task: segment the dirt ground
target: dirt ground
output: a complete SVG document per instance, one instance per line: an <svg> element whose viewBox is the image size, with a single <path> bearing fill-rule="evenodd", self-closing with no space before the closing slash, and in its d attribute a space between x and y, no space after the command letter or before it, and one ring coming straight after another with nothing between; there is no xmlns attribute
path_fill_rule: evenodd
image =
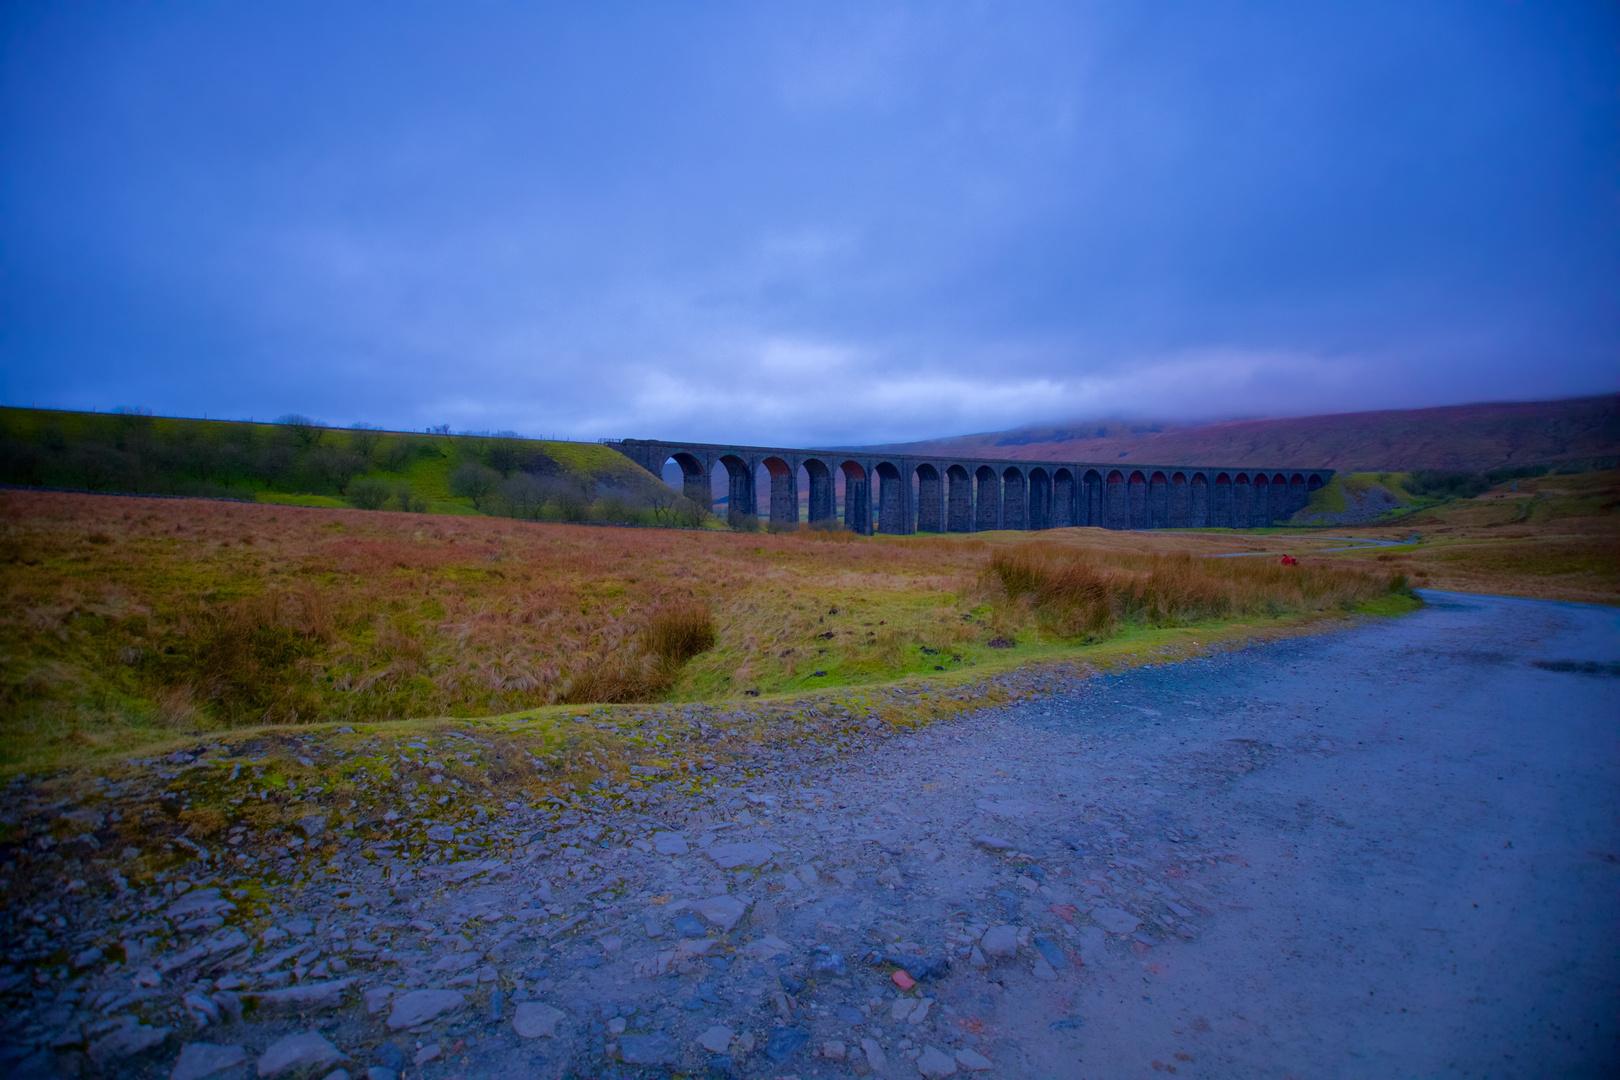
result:
<svg viewBox="0 0 1620 1080"><path fill-rule="evenodd" d="M1615 700L1620 614L1602 607L1434 593L1424 611L1351 630L1088 680L1055 678L1021 702L905 734L869 717L870 740L839 754L784 745L774 772L688 797L666 788L633 807L595 796L537 811L516 805L460 828L424 814L392 823L399 839L306 857L297 838L269 848L196 845L198 860L112 898L84 880L4 912L5 1063L13 1075L258 1076L482 1077L843 1076L1145 1077L1604 1076L1616 1060L1620 998L1620 758ZM17 781L5 796L13 830L54 813L94 840L94 815L117 805L39 806ZM117 867L69 833L29 866ZM413 739L391 750L401 758L448 757L455 748ZM284 885L236 887L274 865ZM196 763L154 763L171 777Z"/></svg>

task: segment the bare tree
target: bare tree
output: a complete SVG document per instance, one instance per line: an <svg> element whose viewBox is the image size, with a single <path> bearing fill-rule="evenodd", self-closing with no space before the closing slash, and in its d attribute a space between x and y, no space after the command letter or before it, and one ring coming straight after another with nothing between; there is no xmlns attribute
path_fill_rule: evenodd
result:
<svg viewBox="0 0 1620 1080"><path fill-rule="evenodd" d="M362 478L349 485L348 497L350 502L359 509L376 510L380 509L393 493L392 487L384 480L373 478Z"/></svg>
<svg viewBox="0 0 1620 1080"><path fill-rule="evenodd" d="M399 484L395 491L395 497L400 510L406 512L424 513L428 511L428 504L426 500L414 492L408 484Z"/></svg>
<svg viewBox="0 0 1620 1080"><path fill-rule="evenodd" d="M646 495L646 503L653 515L655 521L662 525L672 524L676 521L677 509L683 498L680 493L665 485L660 485Z"/></svg>
<svg viewBox="0 0 1620 1080"><path fill-rule="evenodd" d="M302 462L302 471L318 484L336 489L340 495L345 493L350 481L364 469L364 461L351 451L325 447L320 447L307 454Z"/></svg>
<svg viewBox="0 0 1620 1080"><path fill-rule="evenodd" d="M522 449L515 432L498 432L488 441L487 454L488 464L504 476L510 476L518 466Z"/></svg>
<svg viewBox="0 0 1620 1080"><path fill-rule="evenodd" d="M276 423L280 424L291 430L300 446L306 449L313 448L321 443L325 434L324 430L315 420L300 414L287 414L277 419Z"/></svg>
<svg viewBox="0 0 1620 1080"><path fill-rule="evenodd" d="M364 423L357 423L352 425L349 440L349 448L369 463L376 449L381 437L380 430L371 425Z"/></svg>
<svg viewBox="0 0 1620 1080"><path fill-rule="evenodd" d="M501 482L499 486L499 497L505 513L513 517L533 520L539 517L543 510L548 494L546 487L529 474L520 472Z"/></svg>
<svg viewBox="0 0 1620 1080"><path fill-rule="evenodd" d="M387 471L396 472L402 471L416 454L424 440L418 440L396 435L382 444L380 465Z"/></svg>
<svg viewBox="0 0 1620 1080"><path fill-rule="evenodd" d="M451 492L459 497L471 499L475 507L481 509L484 501L495 490L501 479L498 473L478 461L466 461L453 470L449 478Z"/></svg>

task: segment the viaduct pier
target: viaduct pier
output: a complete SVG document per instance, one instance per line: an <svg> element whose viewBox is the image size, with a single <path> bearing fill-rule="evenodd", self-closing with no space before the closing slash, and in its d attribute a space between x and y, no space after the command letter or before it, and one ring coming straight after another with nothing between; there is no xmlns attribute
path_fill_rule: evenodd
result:
<svg viewBox="0 0 1620 1080"><path fill-rule="evenodd" d="M732 513L759 515L756 479L761 467L770 475L769 521L789 528L800 521L800 470L808 477L809 523L836 522L836 477L841 472L845 491L843 526L859 533L965 532L1087 526L1120 529L1263 526L1288 519L1333 475L1333 470L1031 461L672 442L630 439L607 443L658 477L670 459L682 469L684 496L712 511L711 477L716 464L725 465L729 479L728 500Z"/></svg>

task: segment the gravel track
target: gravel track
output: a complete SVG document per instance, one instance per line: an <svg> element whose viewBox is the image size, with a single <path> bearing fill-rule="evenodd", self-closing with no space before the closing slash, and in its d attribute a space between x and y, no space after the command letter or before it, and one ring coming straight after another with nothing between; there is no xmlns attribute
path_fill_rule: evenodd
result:
<svg viewBox="0 0 1620 1080"><path fill-rule="evenodd" d="M122 899L152 914L129 922L125 963L88 959L69 983L21 968L0 976L10 1014L0 1059L14 1075L171 1075L188 1080L345 1071L352 1077L713 1076L1318 1077L1611 1075L1620 1045L1620 870L1619 611L1550 602L1426 592L1429 607L1409 617L1115 676L1051 680L1045 693L911 734L889 733L832 766L808 761L690 802L537 821L524 809L490 821L471 849L509 840L509 857L415 864L384 851L326 866L325 880L278 896L270 919L236 927L225 909L188 933L184 892ZM200 882L189 903L198 911L211 900Z"/></svg>

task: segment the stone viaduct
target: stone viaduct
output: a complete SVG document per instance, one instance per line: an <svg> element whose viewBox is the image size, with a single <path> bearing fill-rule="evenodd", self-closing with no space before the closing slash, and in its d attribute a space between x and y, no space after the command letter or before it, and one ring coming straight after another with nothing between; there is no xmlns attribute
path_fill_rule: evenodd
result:
<svg viewBox="0 0 1620 1080"><path fill-rule="evenodd" d="M607 442L657 477L672 458L683 471L685 497L712 510L711 476L716 463L724 465L729 477L729 505L734 512L757 515L756 477L761 466L770 474L769 521L787 527L799 523L799 469L809 476L809 522L835 521L835 470L843 473L845 484L844 526L859 533L957 532L1089 526L1117 529L1262 526L1290 518L1332 475L1334 470L1074 463L741 446L628 439ZM877 481L877 507L874 521L872 479Z"/></svg>

